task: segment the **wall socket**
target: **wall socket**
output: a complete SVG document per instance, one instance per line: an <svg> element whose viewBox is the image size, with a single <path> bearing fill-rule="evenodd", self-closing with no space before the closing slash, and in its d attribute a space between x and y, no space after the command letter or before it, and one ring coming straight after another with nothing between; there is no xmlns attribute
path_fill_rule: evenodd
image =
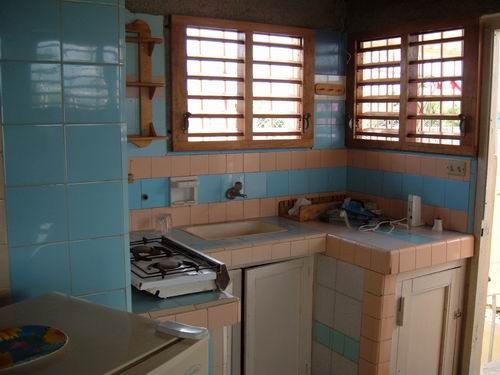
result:
<svg viewBox="0 0 500 375"><path fill-rule="evenodd" d="M466 174L466 161L462 160L448 160L446 167L448 174L448 175L459 176L465 176Z"/></svg>

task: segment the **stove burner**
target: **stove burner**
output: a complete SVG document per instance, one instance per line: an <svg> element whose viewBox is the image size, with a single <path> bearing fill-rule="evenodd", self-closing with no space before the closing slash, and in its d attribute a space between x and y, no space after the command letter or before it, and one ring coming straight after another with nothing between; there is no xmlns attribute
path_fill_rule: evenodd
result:
<svg viewBox="0 0 500 375"><path fill-rule="evenodd" d="M155 256L164 255L170 258L173 254L172 251L164 247L158 246L153 246L139 245L132 248L131 251L135 260L137 261L142 260L147 261L151 261L150 256Z"/></svg>
<svg viewBox="0 0 500 375"><path fill-rule="evenodd" d="M148 266L148 269L155 268L161 272L164 273L170 270L176 269L182 266L182 262L174 259L167 258L160 261L154 263Z"/></svg>

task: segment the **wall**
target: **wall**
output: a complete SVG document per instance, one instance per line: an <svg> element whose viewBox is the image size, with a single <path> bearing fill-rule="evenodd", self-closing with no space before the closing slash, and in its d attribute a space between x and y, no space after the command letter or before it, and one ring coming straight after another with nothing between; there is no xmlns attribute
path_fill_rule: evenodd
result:
<svg viewBox="0 0 500 375"><path fill-rule="evenodd" d="M1 79L1 117L5 170L7 227L10 265L10 285L13 298L19 300L52 291L58 291L121 309L130 308L130 288L127 213L125 128L122 103L123 91L124 38L121 16L124 4L114 0L76 1L44 0L3 1L0 11Z"/></svg>
<svg viewBox="0 0 500 375"><path fill-rule="evenodd" d="M477 175L477 161L471 157L462 157L416 153L387 152L381 151L349 150L348 155L347 182L347 189L352 196L377 202L378 206L392 218L402 218L406 216L406 202L409 194L414 194L422 197L422 219L427 225L432 225L435 218L441 218L445 229L471 233L473 229L475 186ZM447 165L450 160L460 160L464 162L466 171L465 176L453 176L448 173Z"/></svg>
<svg viewBox="0 0 500 375"><path fill-rule="evenodd" d="M500 3L496 0L457 0L453 1L443 0L422 0L418 2L391 0L380 0L376 1L362 0L351 0L346 2L347 16L346 25L349 32L371 31L386 28L396 27L405 23L417 21L421 22L425 20L451 20L460 18L477 17L482 15L500 12Z"/></svg>
<svg viewBox="0 0 500 375"><path fill-rule="evenodd" d="M340 261L328 256L317 255L315 269L313 323L312 368L312 375L333 374L339 374L354 375L358 373L358 363L360 355L360 347L364 281L365 272L362 268Z"/></svg>
<svg viewBox="0 0 500 375"><path fill-rule="evenodd" d="M344 0L317 0L313 2L306 2L298 0L221 0L208 2L201 0L126 0L126 7L133 12L167 16L172 14L218 18L259 22L282 25L288 25L315 28L328 28L333 27L337 29L342 29L344 14Z"/></svg>
<svg viewBox="0 0 500 375"><path fill-rule="evenodd" d="M313 150L266 150L259 152L251 150L239 150L239 152L177 153L169 151L166 141L156 141L146 148L138 148L132 144L128 145L129 169L135 180L129 187L130 226L132 230L153 228L157 217L167 212L173 214L174 225L200 224L211 222L277 215L277 201L288 196L305 195L312 196L325 193L346 191L346 153L344 148L344 98L315 96L315 136ZM345 41L343 34L326 31L316 31L316 82L343 81L345 72L342 54ZM199 176L199 205L171 208L169 194L170 176ZM156 90L153 102L153 121L158 134L167 134L169 101L164 88ZM139 128L137 90L128 88L126 93L128 133L137 133ZM157 80L163 80L162 73L168 70L164 47L168 52L168 40L166 46L158 45L153 52L153 74ZM153 36L162 36L162 16L129 13L127 17L128 22L140 18L149 23ZM127 44L127 75L131 81L137 75L137 51L134 45ZM237 181L242 181L247 199L228 202L223 193ZM144 193L148 195L148 200L140 199Z"/></svg>

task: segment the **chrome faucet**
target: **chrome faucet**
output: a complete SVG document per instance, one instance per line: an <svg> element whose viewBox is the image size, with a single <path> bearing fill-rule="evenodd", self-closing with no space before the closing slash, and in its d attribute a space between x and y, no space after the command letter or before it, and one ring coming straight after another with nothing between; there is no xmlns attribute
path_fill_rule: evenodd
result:
<svg viewBox="0 0 500 375"><path fill-rule="evenodd" d="M225 195L227 199L233 200L237 197L247 198L246 197L248 196L246 194L242 194L241 191L243 187L243 185L240 181L236 181L238 182L235 182L234 186L227 189Z"/></svg>

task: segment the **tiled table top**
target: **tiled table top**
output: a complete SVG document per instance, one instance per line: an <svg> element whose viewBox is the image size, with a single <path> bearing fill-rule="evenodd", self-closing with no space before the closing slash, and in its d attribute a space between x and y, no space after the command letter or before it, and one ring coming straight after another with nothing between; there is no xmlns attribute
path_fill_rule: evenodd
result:
<svg viewBox="0 0 500 375"><path fill-rule="evenodd" d="M162 315L171 314L176 314L194 310L205 309L211 307L240 301L239 299L226 292L203 292L163 299L157 297L149 293L132 288L132 309L134 313L140 314L144 314L148 313L153 316L157 312Z"/></svg>
<svg viewBox="0 0 500 375"><path fill-rule="evenodd" d="M403 229L397 229L390 234L380 231L372 232L364 232L354 229L349 229L342 225L324 223L316 221L306 222L301 224L302 227L332 235L341 239L355 242L366 246L375 248L380 251L391 251L419 245L431 245L435 243L468 237L472 237L472 235L456 232L449 231L435 232L428 226L424 226L412 228L410 233Z"/></svg>

